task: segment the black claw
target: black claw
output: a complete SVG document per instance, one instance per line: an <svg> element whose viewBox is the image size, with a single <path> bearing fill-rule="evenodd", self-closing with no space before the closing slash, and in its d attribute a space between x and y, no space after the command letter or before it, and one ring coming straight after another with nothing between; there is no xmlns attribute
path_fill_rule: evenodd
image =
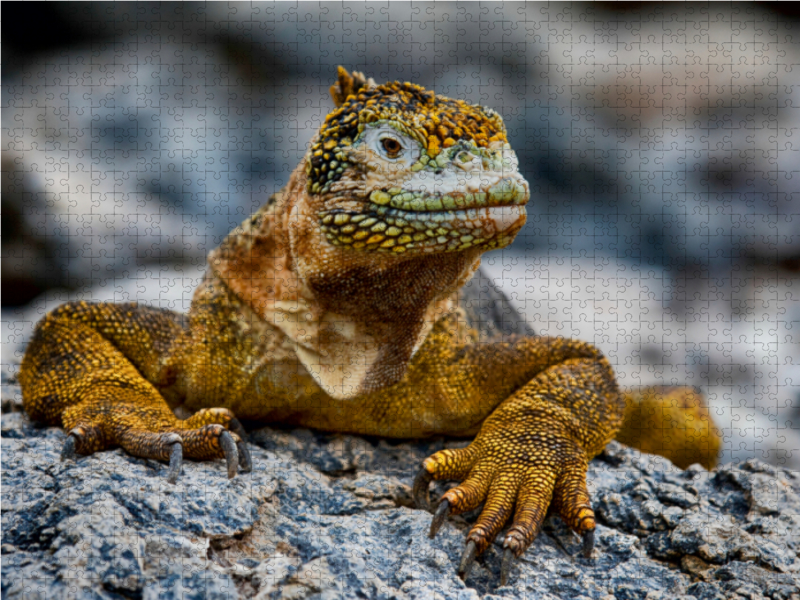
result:
<svg viewBox="0 0 800 600"><path fill-rule="evenodd" d="M429 533L429 538L431 539L435 538L436 534L446 520L450 513L450 507L448 499L442 499L438 506L432 520Z"/></svg>
<svg viewBox="0 0 800 600"><path fill-rule="evenodd" d="M181 442L173 442L171 446L169 464L169 468L167 478L168 483L175 484L179 476L182 465L182 461L183 455Z"/></svg>
<svg viewBox="0 0 800 600"><path fill-rule="evenodd" d="M239 456L236 444L228 431L223 431L219 438L219 442L223 450L227 463L228 477L229 479L234 478L238 471Z"/></svg>
<svg viewBox="0 0 800 600"><path fill-rule="evenodd" d="M459 577L464 581L466 580L477 555L477 546L473 540L468 541L461 559L458 571Z"/></svg>
<svg viewBox="0 0 800 600"><path fill-rule="evenodd" d="M585 558L591 558L592 552L594 548L594 529L586 531L583 535L582 546L582 553Z"/></svg>
<svg viewBox="0 0 800 600"><path fill-rule="evenodd" d="M248 473L252 471L252 460L250 452L247 446L247 442L243 439L242 439L236 444L239 456L239 463L240 471L244 473Z"/></svg>
<svg viewBox="0 0 800 600"><path fill-rule="evenodd" d="M247 434L244 428L236 418L232 418L228 425L228 429L237 435L241 439L237 444L237 449L239 453L239 467L241 472L246 473L252 471L252 460L251 455L247 446Z"/></svg>
<svg viewBox="0 0 800 600"><path fill-rule="evenodd" d="M60 457L61 461L70 460L75 460L76 456L76 451L77 435L70 433L65 441Z"/></svg>
<svg viewBox="0 0 800 600"><path fill-rule="evenodd" d="M515 562L516 557L515 557L514 553L510 548L506 548L503 555L500 578L500 585L503 586L507 585L510 572Z"/></svg>
<svg viewBox="0 0 800 600"><path fill-rule="evenodd" d="M429 483L433 480L433 476L423 467L416 476L414 481L412 494L417 507L431 512L431 508L429 498Z"/></svg>

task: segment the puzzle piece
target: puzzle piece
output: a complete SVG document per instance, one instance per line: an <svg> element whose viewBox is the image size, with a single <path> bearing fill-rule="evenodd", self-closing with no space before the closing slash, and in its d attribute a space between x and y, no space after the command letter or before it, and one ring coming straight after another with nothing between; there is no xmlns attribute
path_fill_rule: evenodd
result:
<svg viewBox="0 0 800 600"><path fill-rule="evenodd" d="M283 4L136 5L97 3L40 9L6 21L20 25L4 31L3 168L5 222L3 240L3 481L33 502L43 493L56 517L15 505L3 517L3 594L51 596L66 579L85 590L102 580L103 593L140 595L154 580L168 594L297 596L307 592L374 595L469 597L494 592L501 579L502 539L475 564L466 590L453 576L467 530L463 521L448 519L433 543L422 541L429 523L409 507L408 486L419 463L443 445L395 446L350 437L347 461L309 432L252 434L267 451L255 452L269 469L257 481L264 493L247 495L243 487L217 488L220 465L188 463L187 484L229 516L216 521L195 505L200 525L182 522L175 508L192 496L157 488L158 463L114 453L70 466L54 461L64 439L55 429L33 430L15 413L22 405L14 374L37 321L65 300L136 302L185 314L205 271L207 253L285 184L332 108L327 91L338 64L361 71L378 81L413 81L448 97L490 107L501 114L530 190L527 224L510 247L484 255L483 270L465 289L465 320L485 334L562 335L592 342L608 357L622 386L688 385L702 388L723 435L722 468L713 477L697 468L679 474L661 460L611 451L589 465L589 488L600 526L594 560L564 560L580 547L557 519L549 519L502 594L521 596L546 589L555 597L643 597L649 592L697 597L799 594L790 516L798 511L795 471L800 469L800 367L797 356L800 304L797 299L800 218L794 148L798 118L796 17L765 6L649 5L633 8L560 4ZM78 487L96 468L104 476L91 484L112 498L85 528L61 520L75 505L33 475L48 468ZM198 576L154 575L159 558L173 553ZM60 576L43 578L27 566L49 553ZM230 489L246 496L251 517L238 520ZM411 549L399 560L375 557L379 546ZM355 544L347 544L329 516L348 521ZM294 488L299 463L317 474ZM90 549L111 538L114 558ZM105 567L73 566L86 553ZM408 533L386 538L386 522ZM274 512L268 497L291 512ZM734 541L717 552L722 537Z"/></svg>

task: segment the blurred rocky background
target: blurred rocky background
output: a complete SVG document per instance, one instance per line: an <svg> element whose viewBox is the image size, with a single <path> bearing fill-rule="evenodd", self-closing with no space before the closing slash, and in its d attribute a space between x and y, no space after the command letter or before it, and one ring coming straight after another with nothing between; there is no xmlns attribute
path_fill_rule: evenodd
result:
<svg viewBox="0 0 800 600"><path fill-rule="evenodd" d="M483 265L539 333L574 336L593 341L612 359L624 385L689 383L704 388L725 437L724 461L753 458L800 470L800 23L792 8L775 4L676 4L284 3L5 3L2 25L2 279L3 363L13 369L27 334L46 310L70 298L134 300L185 311L204 266L204 255L284 182L332 105L327 91L339 63L380 80L411 80L443 94L491 106L503 115L532 192L528 223L512 247L487 255Z"/></svg>

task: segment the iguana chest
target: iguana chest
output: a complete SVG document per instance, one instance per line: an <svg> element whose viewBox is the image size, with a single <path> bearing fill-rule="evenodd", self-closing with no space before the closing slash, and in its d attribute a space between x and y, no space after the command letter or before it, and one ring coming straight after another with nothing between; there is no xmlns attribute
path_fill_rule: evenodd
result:
<svg viewBox="0 0 800 600"><path fill-rule="evenodd" d="M283 307L266 318L257 314L217 277L208 276L196 290L187 328L165 357L157 386L172 408L183 417L204 408L227 407L241 420L304 426L323 430L393 437L418 437L436 434L468 434L474 431L499 400L485 390L473 390L466 374L475 372L474 365L458 365L460 350L472 337L462 315L458 318L451 308L435 320L398 382L373 390L344 397L333 396L319 384L319 375L309 369L341 368L344 385L350 370L358 376L360 356L356 348L337 357L328 356L317 363L301 357L300 347L315 350L313 339L320 339L320 331L312 335L315 324L306 314Z"/></svg>
<svg viewBox="0 0 800 600"><path fill-rule="evenodd" d="M442 326L427 339L412 360L407 375L398 383L387 388L345 399L333 398L320 387L296 354L296 343L279 328L242 310L232 311L218 303L204 311L215 316L214 324L199 318L182 342L177 344L166 366L180 374L174 387L179 393L162 390L174 410L184 417L203 408L223 406L232 410L241 420L309 427L322 430L392 437L420 437L436 434L468 434L486 417L486 405L472 407L458 401L459 395L451 388L459 383L447 374L447 364L454 342L453 332Z"/></svg>

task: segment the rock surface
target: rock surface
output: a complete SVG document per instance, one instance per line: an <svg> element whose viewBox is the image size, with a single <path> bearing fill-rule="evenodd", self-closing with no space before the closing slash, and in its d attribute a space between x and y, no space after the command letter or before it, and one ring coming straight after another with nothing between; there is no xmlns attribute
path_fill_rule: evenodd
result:
<svg viewBox="0 0 800 600"><path fill-rule="evenodd" d="M549 517L541 534L512 571L512 584L499 588L500 545L496 542L477 562L465 584L455 574L471 516L451 518L434 541L426 537L431 515L412 507L408 488L422 460L433 451L465 443L451 440L400 443L299 430L258 429L250 433L254 472L227 480L222 462L187 462L176 486L165 482L166 465L113 450L67 463L58 459L65 435L59 428L38 428L20 411L19 387L6 375L3 387L2 448L2 598L199 598L503 598L629 600L747 598L800 599L800 475L753 460L707 472L697 465L683 472L661 458L641 454L614 442L589 466L589 485L599 519L596 551L591 559L580 558L578 539L555 517Z"/></svg>

